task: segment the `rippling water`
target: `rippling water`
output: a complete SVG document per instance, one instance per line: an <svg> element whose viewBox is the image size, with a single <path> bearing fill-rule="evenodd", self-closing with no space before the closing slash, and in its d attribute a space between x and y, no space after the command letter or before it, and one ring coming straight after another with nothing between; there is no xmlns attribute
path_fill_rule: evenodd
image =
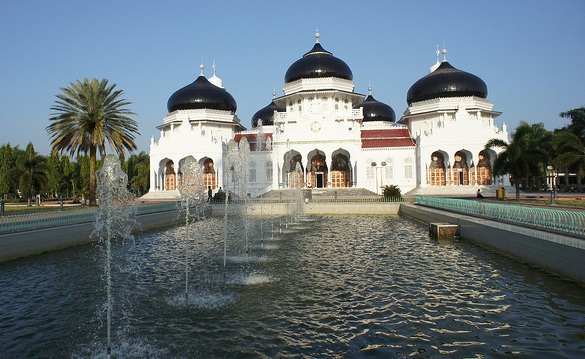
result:
<svg viewBox="0 0 585 359"><path fill-rule="evenodd" d="M353 358L372 357L446 357L469 358L520 357L573 358L585 356L585 288L464 241L436 241L428 238L427 227L399 217L366 216L350 217L325 217L306 218L280 232L278 218L264 218L261 228L258 219L231 218L228 228L227 267L223 267L223 220L216 218L191 225L192 238L184 239L185 227L179 227L144 234L131 241L115 243L113 257L113 358L236 358L277 357ZM105 357L105 293L103 277L103 248L92 244L0 264L0 358L68 358ZM185 258L189 258L189 289L187 303L185 293ZM250 236L244 240L245 227Z"/></svg>

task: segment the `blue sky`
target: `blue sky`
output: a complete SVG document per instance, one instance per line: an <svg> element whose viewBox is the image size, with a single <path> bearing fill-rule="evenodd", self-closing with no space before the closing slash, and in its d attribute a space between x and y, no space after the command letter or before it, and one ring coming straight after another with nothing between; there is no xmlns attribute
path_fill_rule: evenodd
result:
<svg viewBox="0 0 585 359"><path fill-rule="evenodd" d="M0 142L24 148L31 140L39 153L49 154L51 144L45 131L57 93L71 82L85 78L106 78L123 91L139 124L138 150L149 152L150 137L158 138L157 125L162 124L168 99L173 92L195 80L203 62L207 78L211 76L213 60L217 62L217 74L238 104L237 115L248 129L252 115L271 101L273 89L281 97L285 71L313 46L315 29L319 29L322 46L348 64L353 72L356 92L366 94L370 81L375 99L391 105L399 117L406 109L406 94L411 85L426 74L435 61L436 46L446 47L448 60L454 67L480 76L488 86L488 98L502 114L495 122L500 126L505 122L511 132L521 120L531 123L543 122L548 130L564 126L568 122L558 116L560 112L585 105L585 1L496 0L492 1L299 1L291 2L263 1L0 1Z"/></svg>

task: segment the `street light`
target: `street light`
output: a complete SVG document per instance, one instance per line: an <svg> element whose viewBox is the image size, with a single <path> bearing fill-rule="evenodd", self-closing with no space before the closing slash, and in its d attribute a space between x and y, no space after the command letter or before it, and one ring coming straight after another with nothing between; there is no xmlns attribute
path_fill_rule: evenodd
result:
<svg viewBox="0 0 585 359"><path fill-rule="evenodd" d="M553 168L551 165L547 166L547 176L549 188L551 192L551 204L554 204L555 199L556 195L556 173Z"/></svg>

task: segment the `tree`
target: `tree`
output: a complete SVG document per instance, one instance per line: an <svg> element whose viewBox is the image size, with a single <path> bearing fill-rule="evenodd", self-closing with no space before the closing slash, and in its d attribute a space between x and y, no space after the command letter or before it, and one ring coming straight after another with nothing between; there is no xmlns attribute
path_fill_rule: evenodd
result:
<svg viewBox="0 0 585 359"><path fill-rule="evenodd" d="M52 153L59 153L68 152L71 157L82 153L89 156L89 187L90 205L96 205L96 180L97 152L103 158L106 153L105 145L107 141L111 149L118 153L122 153L126 150L131 151L136 149L135 134L139 134L137 122L128 116L135 114L125 107L132 103L122 98L123 90L115 90L115 84L109 85L107 79L98 80L94 78L90 80L86 79L82 82L78 80L67 88L61 88L62 93L57 95L58 99L51 109L54 113L50 119L51 123L46 129L51 139Z"/></svg>
<svg viewBox="0 0 585 359"><path fill-rule="evenodd" d="M133 154L128 158L127 165L127 173L130 187L138 196L148 191L149 185L150 158L143 150L138 154Z"/></svg>
<svg viewBox="0 0 585 359"><path fill-rule="evenodd" d="M540 150L542 155L537 158L537 162L533 172L528 174L526 179L526 183L529 183L529 177L532 176L533 188L540 190L546 182L547 168L551 163L552 158L550 154L553 152L552 139L553 134L550 131L546 130L543 123L531 124L531 131L527 136L529 148L536 148Z"/></svg>
<svg viewBox="0 0 585 359"><path fill-rule="evenodd" d="M533 127L523 120L512 135L512 140L509 144L500 139L491 139L485 145L486 150L495 147L503 148L503 151L499 153L494 162L493 171L495 175L502 175L507 173L514 179L516 192L516 199L519 200L520 196L520 179L525 178L531 174L539 171L539 163L549 154L542 148L540 144L531 139L531 135L534 140Z"/></svg>
<svg viewBox="0 0 585 359"><path fill-rule="evenodd" d="M564 112L560 113L560 116L566 118L571 118L572 122L565 128L579 137L583 140L585 140L585 107L581 107Z"/></svg>
<svg viewBox="0 0 585 359"><path fill-rule="evenodd" d="M10 144L5 144L0 147L0 192L5 198L7 194L14 192L16 182L14 178L15 158L14 152Z"/></svg>
<svg viewBox="0 0 585 359"><path fill-rule="evenodd" d="M554 167L558 169L572 167L570 166L575 166L575 171L577 175L577 187L579 192L583 191L582 178L582 172L585 167L585 142L580 137L573 133L568 131L558 131L553 138L553 146L558 155L553 160Z"/></svg>
<svg viewBox="0 0 585 359"><path fill-rule="evenodd" d="M17 158L16 169L19 175L19 189L24 196L28 199L28 205L31 205L32 196L40 193L44 190L48 177L46 162L46 158L36 152L32 143L29 143L24 151L21 151Z"/></svg>

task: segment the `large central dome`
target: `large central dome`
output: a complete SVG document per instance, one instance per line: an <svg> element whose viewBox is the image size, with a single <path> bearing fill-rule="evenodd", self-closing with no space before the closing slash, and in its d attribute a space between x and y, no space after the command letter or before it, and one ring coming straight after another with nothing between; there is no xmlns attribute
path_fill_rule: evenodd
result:
<svg viewBox="0 0 585 359"><path fill-rule="evenodd" d="M237 107L235 99L223 88L217 86L211 83L201 74L194 82L176 91L169 99L167 103L167 108L169 113L177 110L200 109L211 109L227 111L235 114Z"/></svg>
<svg viewBox="0 0 585 359"><path fill-rule="evenodd" d="M313 48L300 59L293 63L288 69L285 75L285 83L289 83L302 78L314 78L335 77L349 80L353 80L353 75L351 70L345 62L333 56L331 52L325 50L319 43L319 32L315 36L317 40Z"/></svg>
<svg viewBox="0 0 585 359"><path fill-rule="evenodd" d="M407 94L407 102L409 106L414 102L422 101L435 98L444 97L454 97L475 96L483 98L487 98L487 87L484 81L480 78L474 75L455 68L447 62L443 61L438 68L420 79L412 85Z"/></svg>

